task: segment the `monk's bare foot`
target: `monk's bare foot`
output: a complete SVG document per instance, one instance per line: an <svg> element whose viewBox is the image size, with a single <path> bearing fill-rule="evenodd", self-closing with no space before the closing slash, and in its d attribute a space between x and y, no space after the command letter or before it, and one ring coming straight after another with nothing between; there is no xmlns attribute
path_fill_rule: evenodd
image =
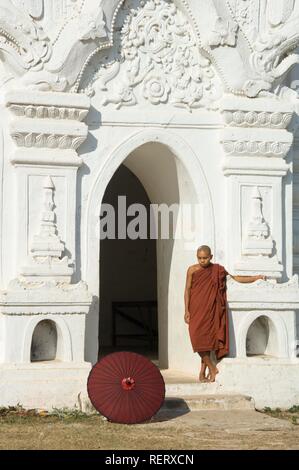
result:
<svg viewBox="0 0 299 470"><path fill-rule="evenodd" d="M201 383L205 383L209 382L209 380L206 376L205 378L205 375L200 374L199 376L199 380Z"/></svg>
<svg viewBox="0 0 299 470"><path fill-rule="evenodd" d="M209 371L208 377L208 381L211 382L215 382L216 375L220 372L219 371L216 366L215 368Z"/></svg>
<svg viewBox="0 0 299 470"><path fill-rule="evenodd" d="M203 383L209 382L206 376L206 372L208 368L206 364L202 361L201 366L199 373L199 381Z"/></svg>

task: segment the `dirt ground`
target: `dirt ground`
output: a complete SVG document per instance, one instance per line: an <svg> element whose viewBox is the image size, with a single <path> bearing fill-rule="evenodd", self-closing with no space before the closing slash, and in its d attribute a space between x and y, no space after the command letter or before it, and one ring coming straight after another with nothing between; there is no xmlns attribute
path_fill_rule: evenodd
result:
<svg viewBox="0 0 299 470"><path fill-rule="evenodd" d="M148 423L137 425L120 425L108 422L105 418L98 415L87 416L82 413L62 410L56 410L53 415L41 412L39 416L35 411L27 412L21 409L0 409L0 449L17 450L92 450L100 449L107 450L163 450L176 449L181 450L242 449L246 450L255 449L299 450L299 407L295 407L291 412L284 412L268 410L264 413L252 411L199 411L176 415L172 412L161 412Z"/></svg>

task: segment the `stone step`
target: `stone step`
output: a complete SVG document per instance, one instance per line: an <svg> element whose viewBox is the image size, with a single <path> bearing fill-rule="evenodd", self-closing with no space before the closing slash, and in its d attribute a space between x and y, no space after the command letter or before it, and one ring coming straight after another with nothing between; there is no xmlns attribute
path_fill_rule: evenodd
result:
<svg viewBox="0 0 299 470"><path fill-rule="evenodd" d="M172 397L187 396L208 395L223 394L223 387L217 383L199 383L198 380L195 382L183 382L179 381L176 383L169 383L165 382L166 396Z"/></svg>
<svg viewBox="0 0 299 470"><path fill-rule="evenodd" d="M217 394L206 394L204 395L174 397L166 397L163 405L160 411L162 412L166 411L181 412L205 410L255 410L255 403L252 397L244 395L234 394L225 395Z"/></svg>

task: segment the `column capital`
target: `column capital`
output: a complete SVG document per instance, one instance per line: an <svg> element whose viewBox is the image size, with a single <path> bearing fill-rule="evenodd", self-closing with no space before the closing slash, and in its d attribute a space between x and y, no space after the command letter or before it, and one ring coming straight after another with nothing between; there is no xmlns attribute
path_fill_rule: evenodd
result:
<svg viewBox="0 0 299 470"><path fill-rule="evenodd" d="M17 147L11 158L12 164L17 165L62 165L78 167L83 163L78 156L76 151L86 139L88 134L88 129L86 124L82 122L87 115L90 107L90 100L85 96L71 93L38 92L19 90L8 92L5 96L5 104L11 113L11 121L9 127L10 134Z"/></svg>
<svg viewBox="0 0 299 470"><path fill-rule="evenodd" d="M221 102L221 112L224 122L224 128L221 134L220 140L225 153L225 158L223 169L225 176L240 174L272 175L282 177L286 175L290 166L284 161L293 145L294 135L286 129L291 122L294 113L290 109L290 103L285 101L272 98L260 98L254 99L226 96Z"/></svg>

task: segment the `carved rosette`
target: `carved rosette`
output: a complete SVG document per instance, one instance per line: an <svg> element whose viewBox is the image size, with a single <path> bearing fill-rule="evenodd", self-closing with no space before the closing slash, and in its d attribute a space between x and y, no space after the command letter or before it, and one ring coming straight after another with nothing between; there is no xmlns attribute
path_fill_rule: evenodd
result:
<svg viewBox="0 0 299 470"><path fill-rule="evenodd" d="M42 119L62 119L80 121L80 122L84 120L88 113L88 109L84 109L68 107L50 106L46 106L27 104L22 103L20 104L11 104L9 107L10 111L16 116L21 117L33 118Z"/></svg>
<svg viewBox="0 0 299 470"><path fill-rule="evenodd" d="M18 147L23 147L30 148L34 147L38 148L59 149L70 149L77 150L80 146L86 139L86 135L75 135L70 132L69 134L65 135L66 134L50 133L50 134L45 130L42 132L37 133L29 132L29 133L20 128L11 132L11 136Z"/></svg>
<svg viewBox="0 0 299 470"><path fill-rule="evenodd" d="M223 46L229 46L234 47L236 44L236 38L239 27L238 24L231 20L225 21L223 18L219 17L216 20L215 25L211 34L209 38L208 44L212 47Z"/></svg>
<svg viewBox="0 0 299 470"><path fill-rule="evenodd" d="M236 139L234 135L227 133L222 141L223 147L225 152L227 156L241 156L243 155L248 156L269 157L273 157L284 158L290 150L292 144L292 140L291 138L284 142L257 140L249 140L249 136L243 140L240 138Z"/></svg>
<svg viewBox="0 0 299 470"><path fill-rule="evenodd" d="M277 129L285 129L290 123L292 118L293 112L281 112L251 111L230 109L226 109L222 111L224 119L226 125L230 127L270 128Z"/></svg>

